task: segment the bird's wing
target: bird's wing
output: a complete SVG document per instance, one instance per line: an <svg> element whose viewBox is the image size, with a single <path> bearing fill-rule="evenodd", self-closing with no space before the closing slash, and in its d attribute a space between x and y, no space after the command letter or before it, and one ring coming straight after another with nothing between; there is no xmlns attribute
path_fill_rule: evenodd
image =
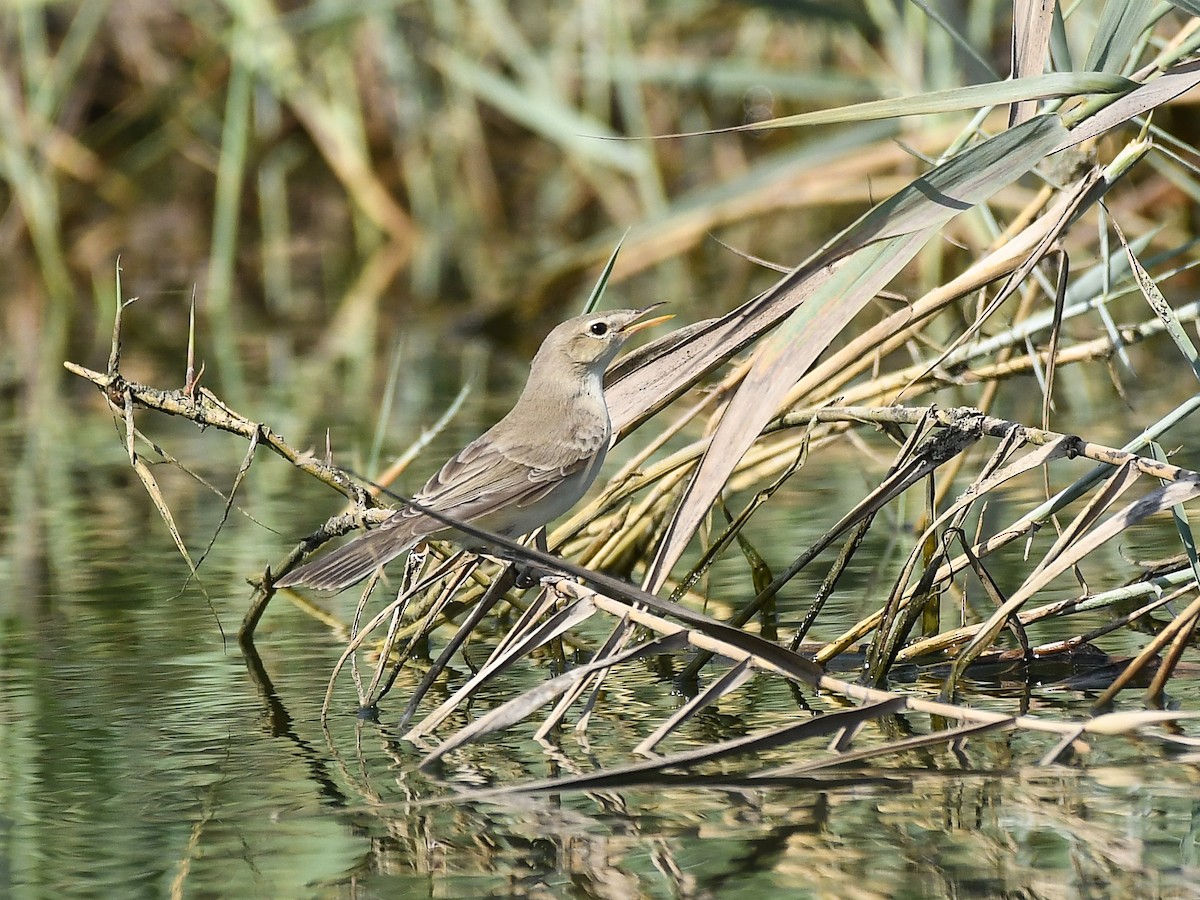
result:
<svg viewBox="0 0 1200 900"><path fill-rule="evenodd" d="M536 447L498 446L486 435L470 443L445 463L442 467L413 498L419 504L433 508L454 518L469 521L480 519L510 506L525 508L543 499L568 477L584 469L607 442L607 435L588 429L569 443L560 443L553 454ZM380 530L399 528L416 536L435 532L447 527L409 506L402 509L380 526Z"/></svg>
<svg viewBox="0 0 1200 900"><path fill-rule="evenodd" d="M519 452L505 453L489 441L478 439L451 458L413 499L459 520L474 521L507 509L528 507L545 498L568 477L589 465L595 456L595 452L583 455L560 451L552 468L521 462ZM447 528L444 524L411 507L403 507L372 531L293 571L275 582L281 587L305 584L318 589L341 590L369 575L411 547L416 541ZM488 523L494 528L502 527L502 518Z"/></svg>

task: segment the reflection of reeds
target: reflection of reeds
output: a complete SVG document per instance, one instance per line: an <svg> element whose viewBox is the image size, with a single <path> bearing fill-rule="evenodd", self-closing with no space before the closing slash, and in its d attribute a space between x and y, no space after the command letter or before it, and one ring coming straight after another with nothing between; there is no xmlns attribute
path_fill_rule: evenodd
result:
<svg viewBox="0 0 1200 900"><path fill-rule="evenodd" d="M280 316L310 316L287 295L301 280L279 265L296 226L288 197L297 172L322 164L350 210L346 217L365 265L328 319L307 381L370 344L381 317L380 298L402 273L414 297L437 294L451 270L486 312L532 318L636 222L613 276L660 271L665 289L700 292L681 265L653 268L697 249L708 230L736 227L734 243L800 263L750 300L726 295L750 264L730 254L722 289L704 289L707 304L734 311L693 323L629 355L609 373L613 425L623 436L668 406L677 424L550 538L589 570L641 573L648 590L674 585L683 608L593 577L596 599L558 584L525 609L519 627L477 676L479 684L601 611L621 623L604 643L612 658L514 703L499 716L503 725L561 697L599 702L597 682L616 664L638 657L631 624L855 700L893 702L877 691L831 679L788 650L742 631L816 554L840 542L843 551L790 641L800 644L876 517L905 492L924 506L923 534L874 612L814 653L823 664L865 641L865 678L882 686L901 661L938 665L947 699L978 665L1026 666L1074 651L1095 629L1037 647L1026 626L1115 601L1121 585L1089 586L1065 605L1043 603L1042 593L1135 524L1171 511L1187 554L1178 571L1146 575L1138 616L1160 633L1114 686L1137 674L1160 649L1166 653L1146 700L1157 703L1200 618L1192 569L1198 565L1182 504L1200 490L1200 475L1162 461L1151 442L1192 411L1190 400L1120 450L1051 430L1069 366L1112 359L1125 379L1135 346L1154 337L1164 349L1145 363L1193 379L1200 367L1183 323L1195 322L1196 304L1173 307L1164 288L1189 277L1195 252L1187 218L1159 212L1167 196L1200 195L1188 134L1172 135L1169 107L1200 82L1197 21L1174 13L1146 22L1111 2L1090 23L1071 15L1066 33L1017 28L1014 79L967 80L988 54L958 55L952 49L974 44L932 29L915 55L905 26L925 21L890 4L872 4L876 30L838 31L837 57L853 77L879 78L887 61L919 86L882 105L833 104L806 117L753 123L762 143L728 133L667 141L619 141L626 135L703 130L723 123L671 91L670 79L641 78L629 12L617 4L595 43L551 16L549 39L496 3L459 22L451 6L404 8L416 20L366 12L342 20L276 16L269 8L243 7L232 21L197 30L229 65L216 160L208 315L237 402L237 321L247 313L231 301L241 248L261 246L261 284ZM811 455L865 424L878 428L898 447L878 489L844 513L816 545L772 573L742 530ZM376 704L394 649L409 647L486 591L496 575L448 564L428 596L402 591L367 627L355 629L346 659L379 634L387 633L364 703ZM201 391L157 395L118 376L73 370L96 381L126 418L131 447L134 405L152 406L243 433L364 502L371 502L341 474L231 413ZM719 624L687 611L711 561L736 546L755 600ZM251 109L256 102L287 113L312 146L286 161L259 147ZM1045 501L1030 503L1011 522L992 522L982 510L1001 485L1041 488ZM256 185L262 205L262 242L240 240L239 197ZM851 122L819 147L787 143L788 129ZM1005 585L994 568L1007 546L1027 542L1017 585ZM867 212L840 229L843 184L871 197ZM1084 456L1100 464L1059 492L1049 488L1067 461ZM971 722L1001 722L956 707L911 701L907 708ZM333 520L301 550L357 525L353 514ZM1159 623L1158 591L1179 591L1175 619ZM1004 393L1010 384L1039 388L1037 410ZM732 60L713 60L714 85L735 83ZM508 224L520 241L501 246L481 236ZM268 578L246 623L251 633L272 586ZM1098 729L1141 728L1154 719L1106 721ZM1065 63L1067 51L1086 48L1086 72ZM919 121L921 130L903 137L914 156L888 142ZM682 43L690 26L681 20L661 26ZM906 302L880 294L901 275ZM873 76L854 51L883 55ZM752 28L752 13L735 16L737 35ZM1031 421L996 411L1006 399ZM1163 479L1128 500L1139 479ZM1073 723L1051 723L1053 731L1077 737ZM922 76L905 68L914 57L930 67ZM981 597L981 610L948 598ZM737 510L734 494L759 494ZM359 43L326 41L352 31ZM709 535L714 508L726 514Z"/></svg>
<svg viewBox="0 0 1200 900"><path fill-rule="evenodd" d="M60 355L78 292L105 276L118 249L151 290L186 287L202 272L208 332L222 358L222 377L237 385L239 329L259 316L260 296L277 316L337 323L327 310L314 313L308 284L324 281L334 299L359 260L386 246L389 274L368 287L369 306L377 307L402 271L404 293L423 301L454 291L496 310L576 279L593 257L572 250L607 221L616 226L678 215L679 184L712 184L746 172L748 159L736 140L668 145L596 139L626 133L643 135L721 124L764 84L776 102L837 104L873 93L866 72L810 70L835 35L822 32L820 42L749 39L762 28L755 16L728 16L719 24L670 7L649 12L618 4L594 22L584 11L547 4L537 29L502 4L480 3L468 12L439 2L328 12L313 8L283 13L267 2L229 5L88 2L50 15L40 6L19 5L4 13L6 79L0 95L0 172L25 230L5 237L10 249L27 238L37 266L20 266L15 280L31 296L37 283L64 318L54 355ZM662 42L644 49L632 41L651 15ZM721 54L699 53L692 47L719 35L736 41ZM684 198L699 222L707 221L703 200ZM863 36L845 27L836 37L862 45ZM675 251L704 239L694 226ZM863 143L878 141L879 129L858 138ZM532 258L552 260L549 268L528 265ZM786 26L798 38L804 23Z"/></svg>

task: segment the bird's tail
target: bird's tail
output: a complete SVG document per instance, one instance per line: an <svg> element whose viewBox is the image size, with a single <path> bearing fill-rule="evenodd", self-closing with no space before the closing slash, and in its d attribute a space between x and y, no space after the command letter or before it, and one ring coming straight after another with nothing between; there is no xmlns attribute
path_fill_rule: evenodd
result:
<svg viewBox="0 0 1200 900"><path fill-rule="evenodd" d="M379 569L411 547L414 541L397 534L395 530L385 529L366 534L338 548L332 552L285 575L275 583L279 587L305 585L318 590L342 590L356 583Z"/></svg>

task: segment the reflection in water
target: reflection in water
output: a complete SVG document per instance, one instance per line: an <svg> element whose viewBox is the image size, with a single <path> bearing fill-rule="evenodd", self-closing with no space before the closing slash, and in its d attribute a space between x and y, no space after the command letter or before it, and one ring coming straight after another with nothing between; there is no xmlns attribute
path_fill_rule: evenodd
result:
<svg viewBox="0 0 1200 900"><path fill-rule="evenodd" d="M176 880L187 882L188 890L224 894L295 893L315 879L350 870L366 851L364 843L322 811L329 806L315 786L312 766L303 774L304 791L296 792L294 765L279 742L263 733L240 659L219 649L185 649L182 634L212 634L210 615L186 615L162 602L153 618L143 609L136 623L115 622L100 608L77 608L68 626L37 635L45 655L26 654L32 643L8 644L2 710L4 748L0 792L10 827L5 849L11 887L34 887L44 896L115 890L162 897ZM193 643L212 646L212 641L202 636Z"/></svg>
<svg viewBox="0 0 1200 900"><path fill-rule="evenodd" d="M361 720L349 678L339 682L327 730L318 719L327 679L344 637L278 598L259 629L258 655L241 656L230 640L250 592L243 581L325 511L254 469L241 505L280 532L276 537L245 517L231 519L202 571L202 586L182 591L184 566L128 470L105 422L58 462L64 475L112 487L71 496L71 540L52 547L43 589L23 590L0 624L0 895L243 896L478 896L491 893L573 893L609 896L728 896L739 893L887 896L1070 895L1104 890L1114 895L1188 895L1199 877L1196 840L1200 827L1194 764L1167 760L1157 745L1114 738L1094 741L1091 753L1067 767L1032 767L1053 738L1000 732L971 740L958 754L942 746L922 748L825 782L736 784L737 760L711 770L704 788L672 779L650 787L454 800L459 792L584 772L619 762L679 704L668 667L634 669L610 680L585 740L569 731L542 747L526 725L454 751L434 773L416 768L427 750L397 739L407 699L429 669L419 660L404 669L376 724ZM833 708L829 699L757 676L675 734L661 750L678 751L778 726ZM822 530L810 510L837 507L862 484L812 468L802 480L807 513L768 508L755 526L788 534L789 547ZM999 681L971 701L999 709L1078 716L1091 701L1086 685L1045 687ZM219 519L221 503L168 473L159 473L188 539L202 545ZM832 598L811 638L826 640L860 615L855 592L870 606L874 572L864 567ZM497 635L485 634L467 643L432 689L437 703L467 680ZM476 696L472 717L545 679L545 667L523 664ZM905 715L876 720L856 740L857 747L927 732L929 720ZM208 435L189 445L180 437L170 449L209 462L217 482L236 469L243 447L215 460ZM781 629L803 616L811 586L801 582L779 605ZM760 756L763 764L782 767L825 752L821 741ZM1180 677L1170 686L1185 708L1200 706L1196 682ZM445 443L456 447L490 411L475 409ZM741 582L716 570L712 596L735 596ZM326 601L331 617L345 621L352 599ZM890 566L888 547L862 557ZM439 734L467 724L461 712ZM937 690L917 680L909 690Z"/></svg>

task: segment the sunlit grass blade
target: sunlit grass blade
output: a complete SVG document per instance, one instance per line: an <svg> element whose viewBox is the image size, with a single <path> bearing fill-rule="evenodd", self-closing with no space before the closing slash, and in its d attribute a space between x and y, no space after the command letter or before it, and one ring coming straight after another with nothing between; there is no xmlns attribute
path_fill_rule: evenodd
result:
<svg viewBox="0 0 1200 900"><path fill-rule="evenodd" d="M652 733L641 742L632 750L633 754L650 755L659 744L683 723L700 711L709 707L726 695L736 690L752 677L754 673L748 662L744 660L731 668L677 710Z"/></svg>
<svg viewBox="0 0 1200 900"><path fill-rule="evenodd" d="M630 231L626 230L608 258L584 306L582 314L590 314L597 309L601 301L616 262L619 253Z"/></svg>
<svg viewBox="0 0 1200 900"><path fill-rule="evenodd" d="M1102 134L1135 117L1165 104L1200 84L1200 59L1174 66L1135 90L1118 97L1103 97L1104 102L1099 108L1086 104L1065 115L1064 119L1071 128L1068 136L1056 147L1055 151L1065 149Z"/></svg>
<svg viewBox="0 0 1200 900"><path fill-rule="evenodd" d="M595 607L586 601L582 600L555 613L500 654L492 659L465 684L424 719L405 734L406 739L411 740L431 732L452 713L458 704L469 698L477 687L501 673L526 654L550 641L589 618L595 611ZM526 716L541 704L530 707L521 707L513 712L519 719Z"/></svg>
<svg viewBox="0 0 1200 900"><path fill-rule="evenodd" d="M1119 72L1126 66L1129 60L1129 55L1142 32L1148 25L1152 6L1140 0L1108 0L1103 10L1083 68L1092 71Z"/></svg>
<svg viewBox="0 0 1200 900"><path fill-rule="evenodd" d="M1142 264L1129 244L1121 227L1114 217L1112 224L1126 252L1130 267L1140 291L1153 311L1162 321L1167 333L1198 379L1200 379L1200 353L1181 325L1175 312Z"/></svg>
<svg viewBox="0 0 1200 900"><path fill-rule="evenodd" d="M1093 73L1057 73L948 89L900 98L870 101L846 106L777 118L755 123L705 131L691 134L715 134L729 132L774 130L890 118L958 112L1005 104L1086 95L1123 95L1135 90L1137 83L1116 75Z"/></svg>
<svg viewBox="0 0 1200 900"><path fill-rule="evenodd" d="M1045 3L1040 0L1017 0L1014 4L1013 27L1010 57L1010 77L1016 80L1041 75L1044 68L1057 3ZM1009 126L1017 125L1031 117L1036 111L1037 103L1031 100L1022 100L1011 104Z"/></svg>

